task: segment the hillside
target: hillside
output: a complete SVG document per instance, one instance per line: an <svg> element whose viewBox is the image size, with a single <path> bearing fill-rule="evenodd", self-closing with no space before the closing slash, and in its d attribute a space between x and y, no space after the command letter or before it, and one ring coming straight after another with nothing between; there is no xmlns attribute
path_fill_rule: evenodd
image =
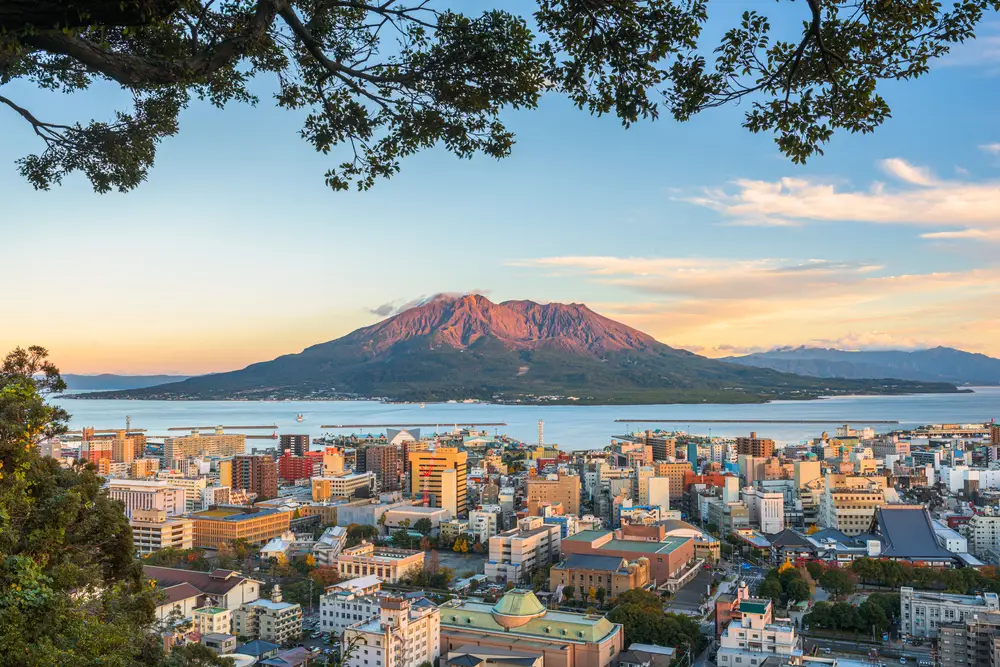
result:
<svg viewBox="0 0 1000 667"><path fill-rule="evenodd" d="M478 294L458 298L441 297L338 339L233 372L213 374L146 389L83 395L78 398L236 399L384 397L393 400L428 401L472 398L505 401L569 400L572 396L585 403L759 402L775 398L801 398L854 393L955 392L954 385L872 380L820 380L716 361L664 345L644 333L604 317L579 304L540 304L529 301L509 301L496 305Z"/></svg>
<svg viewBox="0 0 1000 667"><path fill-rule="evenodd" d="M189 376L167 375L141 375L137 376L109 374L90 375L68 374L62 374L63 378L70 390L119 390L136 389L186 380Z"/></svg>
<svg viewBox="0 0 1000 667"><path fill-rule="evenodd" d="M946 382L963 385L1000 385L1000 359L946 347L912 351L846 351L834 349L800 347L778 349L767 352L724 359L732 363L815 377L855 379L871 377L888 377L921 382Z"/></svg>

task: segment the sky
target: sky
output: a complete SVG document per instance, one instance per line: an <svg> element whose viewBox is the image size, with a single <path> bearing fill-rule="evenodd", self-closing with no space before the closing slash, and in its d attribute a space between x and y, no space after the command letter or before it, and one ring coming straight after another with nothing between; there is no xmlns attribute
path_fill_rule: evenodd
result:
<svg viewBox="0 0 1000 667"><path fill-rule="evenodd" d="M0 260L9 288L0 292L0 348L44 344L65 373L200 373L233 369L339 337L412 300L440 292L481 292L493 299L579 302L674 345L716 358L794 344L858 349L912 349L944 344L1000 357L1000 23L990 14L976 42L961 47L920 80L885 87L893 117L872 136L837 135L821 156L800 167L780 155L769 135L752 135L741 127L742 108L708 110L684 125L667 118L623 128L614 118L590 116L555 94L545 95L538 110L505 113L504 120L517 136L514 154L503 162L481 157L463 161L437 148L407 159L400 174L364 193L327 190L322 175L343 157L318 155L297 136L302 116L275 108L265 95L258 107L193 104L182 115L179 135L163 143L147 182L131 193L98 195L76 174L49 192L35 192L16 172L15 159L40 148L29 128L6 107L0 110ZM124 101L121 91L106 85L66 98L13 82L0 91L53 123L107 117Z"/></svg>

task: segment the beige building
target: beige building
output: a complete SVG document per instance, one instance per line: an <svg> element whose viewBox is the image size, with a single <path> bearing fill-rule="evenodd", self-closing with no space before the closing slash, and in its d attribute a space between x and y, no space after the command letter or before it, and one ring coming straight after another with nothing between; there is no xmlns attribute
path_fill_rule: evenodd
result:
<svg viewBox="0 0 1000 667"><path fill-rule="evenodd" d="M239 538L250 544L261 545L289 530L292 513L271 509L261 509L227 506L229 507L213 507L191 515L194 525L194 547L218 548L224 544L231 544Z"/></svg>
<svg viewBox="0 0 1000 667"><path fill-rule="evenodd" d="M193 610L192 617L195 630L203 635L212 633L227 634L231 633L232 621L232 611L226 608L209 606Z"/></svg>
<svg viewBox="0 0 1000 667"><path fill-rule="evenodd" d="M351 625L344 631L342 667L417 667L422 664L437 664L440 653L440 637L441 611L432 604L417 604L427 600L418 600L413 603L401 598L386 598L381 601L378 616ZM353 652L346 651L348 646L355 646Z"/></svg>
<svg viewBox="0 0 1000 667"><path fill-rule="evenodd" d="M233 635L281 644L300 637L302 633L302 610L300 605L282 601L279 585L275 585L271 600L259 599L243 605L233 613Z"/></svg>
<svg viewBox="0 0 1000 667"><path fill-rule="evenodd" d="M867 532L871 525L876 509L886 503L885 487L886 482L884 477L861 477L827 474L824 491L820 501L818 524L825 528L834 528L850 536L858 535Z"/></svg>
<svg viewBox="0 0 1000 667"><path fill-rule="evenodd" d="M692 471L691 465L686 462L658 462L653 465L656 473L655 477L665 477L669 479L669 494L670 502L677 503L682 499L686 487L685 480L686 475Z"/></svg>
<svg viewBox="0 0 1000 667"><path fill-rule="evenodd" d="M246 446L246 436L242 434L225 434L221 429L217 429L215 434L204 435L194 430L190 435L164 439L164 461L167 467L173 467L173 462L195 457L230 457L244 453Z"/></svg>
<svg viewBox="0 0 1000 667"><path fill-rule="evenodd" d="M349 498L355 496L370 497L375 487L376 476L372 471L362 473L352 473L335 476L313 477L311 481L312 487L312 501L317 502L324 502L337 498Z"/></svg>
<svg viewBox="0 0 1000 667"><path fill-rule="evenodd" d="M421 551L378 547L364 540L361 544L344 549L337 558L337 566L341 579L347 579L373 575L388 583L396 583L413 569L423 569L425 553Z"/></svg>
<svg viewBox="0 0 1000 667"><path fill-rule="evenodd" d="M475 647L521 652L542 656L545 667L606 667L613 664L623 649L624 637L622 626L608 621L606 616L547 610L531 591L515 589L507 592L495 605L471 600L451 600L441 605L441 651L446 654L461 649L464 653Z"/></svg>
<svg viewBox="0 0 1000 667"><path fill-rule="evenodd" d="M643 589L651 587L650 566L648 557L640 557L631 562L622 557L594 555L573 554L550 569L550 591L555 592L559 586L574 586L574 599L586 599L592 587L595 591L603 589L608 598L616 598L626 591L633 589Z"/></svg>
<svg viewBox="0 0 1000 667"><path fill-rule="evenodd" d="M466 490L467 466L467 453L454 447L439 447L435 450L417 451L408 451L411 485L411 492L414 498L422 498L426 489L431 507L445 507L444 502L454 503L457 518L466 516L467 511Z"/></svg>
<svg viewBox="0 0 1000 667"><path fill-rule="evenodd" d="M121 480L115 479L108 482L108 493L111 498L123 502L125 515L130 518L135 510L163 510L169 517L185 513L185 493L183 489L176 487L165 481L155 480Z"/></svg>
<svg viewBox="0 0 1000 667"><path fill-rule="evenodd" d="M519 521L517 528L499 533L489 539L489 559L485 566L485 575L493 581L505 581L517 584L528 580L535 568L550 564L559 556L561 548L561 530L559 525L545 523L542 517L529 516Z"/></svg>
<svg viewBox="0 0 1000 667"><path fill-rule="evenodd" d="M160 461L156 458L140 458L132 461L130 465L129 476L134 479L144 479L153 478L159 470Z"/></svg>
<svg viewBox="0 0 1000 667"><path fill-rule="evenodd" d="M141 556L166 548L189 549L193 548L193 522L190 518L168 516L164 510L149 510L135 509L132 514L130 522L136 552Z"/></svg>
<svg viewBox="0 0 1000 667"><path fill-rule="evenodd" d="M575 516L579 516L580 509L581 483L580 477L575 475L551 475L545 479L528 479L525 484L528 513L535 516L540 515L539 506L542 502L557 503L562 503L565 513Z"/></svg>
<svg viewBox="0 0 1000 667"><path fill-rule="evenodd" d="M818 461L795 461L793 465L793 477L796 490L801 489L813 481L821 478L821 463Z"/></svg>

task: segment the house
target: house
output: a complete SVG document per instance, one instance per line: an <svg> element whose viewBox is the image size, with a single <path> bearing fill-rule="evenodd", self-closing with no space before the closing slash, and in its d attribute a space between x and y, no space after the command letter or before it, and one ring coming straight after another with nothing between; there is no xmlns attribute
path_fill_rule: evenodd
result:
<svg viewBox="0 0 1000 667"><path fill-rule="evenodd" d="M158 588L166 592L171 588L183 584L188 584L199 592L197 603L184 614L184 618L188 618L194 609L201 606L215 606L233 610L259 598L260 582L243 576L238 572L221 569L206 573L180 569L143 565L145 577L153 581ZM177 598L194 594L192 589L185 587L171 592L171 597Z"/></svg>
<svg viewBox="0 0 1000 667"><path fill-rule="evenodd" d="M244 655L248 655L255 658L260 661L276 656L280 648L279 644L257 639L240 646L238 652Z"/></svg>
<svg viewBox="0 0 1000 667"><path fill-rule="evenodd" d="M159 587L159 591L163 596L158 602L155 612L156 618L160 621L165 621L169 618L179 621L191 618L195 609L199 607L203 594L199 589L187 582L180 582L172 585Z"/></svg>

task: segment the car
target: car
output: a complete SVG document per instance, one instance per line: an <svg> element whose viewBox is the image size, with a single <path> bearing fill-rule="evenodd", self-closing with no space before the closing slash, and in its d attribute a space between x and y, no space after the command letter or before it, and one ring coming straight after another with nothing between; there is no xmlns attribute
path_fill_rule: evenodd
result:
<svg viewBox="0 0 1000 667"><path fill-rule="evenodd" d="M900 657L899 661L901 665L902 664L906 664L907 662L907 661L906 657Z"/></svg>
<svg viewBox="0 0 1000 667"><path fill-rule="evenodd" d="M825 647L824 646L823 651L825 654L829 654L831 653L831 649L829 647Z"/></svg>

